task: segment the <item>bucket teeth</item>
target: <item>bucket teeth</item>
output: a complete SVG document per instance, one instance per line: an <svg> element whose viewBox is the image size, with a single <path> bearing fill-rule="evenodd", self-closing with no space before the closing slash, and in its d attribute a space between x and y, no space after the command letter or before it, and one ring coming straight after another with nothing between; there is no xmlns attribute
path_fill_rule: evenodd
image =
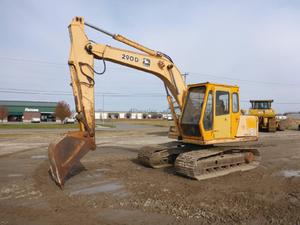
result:
<svg viewBox="0 0 300 225"><path fill-rule="evenodd" d="M95 149L95 145L94 138L90 137L86 132L68 132L62 139L55 143L51 143L48 148L48 153L50 164L50 174L56 183L61 187L63 186L66 178L72 169L89 150Z"/></svg>

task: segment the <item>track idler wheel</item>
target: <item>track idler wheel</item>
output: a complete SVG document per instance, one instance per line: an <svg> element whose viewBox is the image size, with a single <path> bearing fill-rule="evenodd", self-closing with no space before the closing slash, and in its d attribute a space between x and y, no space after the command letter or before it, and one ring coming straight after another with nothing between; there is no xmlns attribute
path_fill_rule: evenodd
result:
<svg viewBox="0 0 300 225"><path fill-rule="evenodd" d="M245 154L245 162L247 163L251 163L255 158L254 154L251 152L249 152Z"/></svg>

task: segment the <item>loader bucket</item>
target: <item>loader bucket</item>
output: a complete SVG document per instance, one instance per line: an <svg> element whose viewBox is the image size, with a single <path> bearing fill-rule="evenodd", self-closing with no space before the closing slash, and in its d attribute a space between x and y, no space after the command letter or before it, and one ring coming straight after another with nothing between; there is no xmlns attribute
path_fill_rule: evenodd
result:
<svg viewBox="0 0 300 225"><path fill-rule="evenodd" d="M89 150L95 149L95 145L94 138L89 136L87 132L82 132L68 132L62 139L55 143L51 143L48 148L48 153L50 164L50 174L57 184L61 187L64 185L65 179L72 169Z"/></svg>

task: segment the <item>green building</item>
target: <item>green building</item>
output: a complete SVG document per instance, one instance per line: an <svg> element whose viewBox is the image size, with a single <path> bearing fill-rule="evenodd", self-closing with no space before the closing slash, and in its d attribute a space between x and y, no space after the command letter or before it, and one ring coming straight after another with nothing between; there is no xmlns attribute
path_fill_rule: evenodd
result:
<svg viewBox="0 0 300 225"><path fill-rule="evenodd" d="M0 100L0 106L2 106L6 108L8 112L7 121L19 121L28 122L33 121L33 117L36 120L40 119L40 121L47 122L56 120L54 115L55 109L57 105L57 102L52 102L30 101L6 101Z"/></svg>

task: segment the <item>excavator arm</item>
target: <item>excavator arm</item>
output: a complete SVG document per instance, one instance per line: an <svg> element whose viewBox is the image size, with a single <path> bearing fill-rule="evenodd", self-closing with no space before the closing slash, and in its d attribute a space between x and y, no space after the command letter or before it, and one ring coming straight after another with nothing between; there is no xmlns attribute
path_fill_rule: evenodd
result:
<svg viewBox="0 0 300 225"><path fill-rule="evenodd" d="M173 98L181 111L183 107L183 100L186 94L187 88L181 73L168 56L160 52L152 50L126 38L118 34L112 34L85 22L83 18L79 17L75 17L69 26L69 30L71 42L71 50L68 64L70 69L71 81L80 131L72 132L68 132L62 139L57 142L50 144L48 152L50 163L50 171L53 178L59 186L63 186L64 182L71 170L88 151L96 149L95 140L95 133L94 90L95 81L94 76L94 59L103 60L105 66L105 61L109 61L149 73L155 75L163 81L167 94L167 99L174 119L175 127L180 137L181 132L176 113L174 107ZM85 33L85 25L110 36L114 39L140 51L136 52L113 47L103 44L95 43L89 40Z"/></svg>

